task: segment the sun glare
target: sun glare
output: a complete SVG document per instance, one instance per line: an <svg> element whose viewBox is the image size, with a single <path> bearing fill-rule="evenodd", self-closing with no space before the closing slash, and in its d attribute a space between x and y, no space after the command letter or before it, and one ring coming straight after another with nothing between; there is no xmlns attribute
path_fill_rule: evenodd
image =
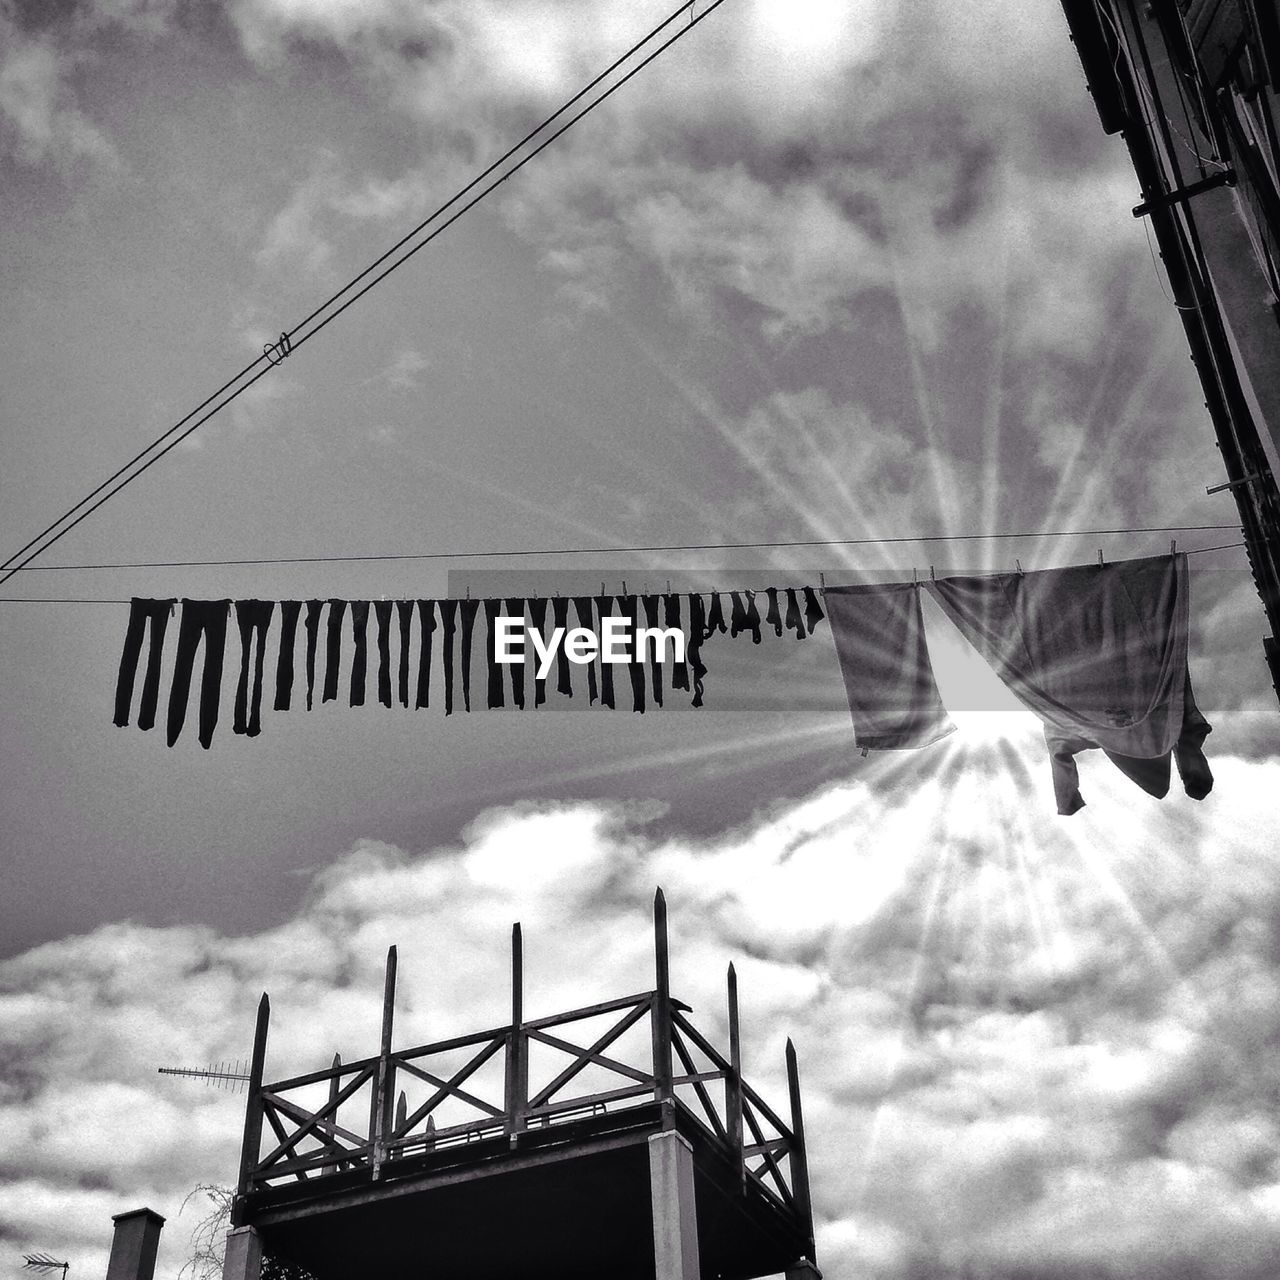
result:
<svg viewBox="0 0 1280 1280"><path fill-rule="evenodd" d="M950 712L951 716L957 727L957 740L962 743L993 743L999 741L1017 742L1038 736L1040 731L1040 723L1032 712L1017 710L971 710Z"/></svg>
<svg viewBox="0 0 1280 1280"><path fill-rule="evenodd" d="M816 58L847 42L849 31L867 27L868 23L851 24L848 0L758 0L755 9L755 20L766 36L768 48L783 56Z"/></svg>

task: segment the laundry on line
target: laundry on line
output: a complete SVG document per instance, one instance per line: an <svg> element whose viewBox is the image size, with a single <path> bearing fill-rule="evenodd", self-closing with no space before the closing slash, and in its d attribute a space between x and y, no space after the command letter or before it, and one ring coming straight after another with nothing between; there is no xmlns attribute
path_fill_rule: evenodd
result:
<svg viewBox="0 0 1280 1280"><path fill-rule="evenodd" d="M1188 796L1202 800L1214 783L1202 746L1211 728L1195 704L1188 670L1189 582L1186 554L1026 572L944 577L932 581L827 588L824 597L859 744L875 750L926 746L954 730L938 692L924 634L918 591L928 590L961 633L1025 707L1041 719L1050 756L1058 813L1071 815L1082 807L1075 754L1099 747L1122 772L1150 795L1166 795L1174 762Z"/></svg>
<svg viewBox="0 0 1280 1280"><path fill-rule="evenodd" d="M918 595L925 589L1022 704L1042 720L1059 814L1083 808L1075 756L1099 748L1134 783L1153 796L1165 796L1175 764L1187 795L1202 799L1214 784L1202 747L1211 728L1195 704L1188 668L1189 577L1185 553L1046 570L875 584L720 592L469 599L280 601L274 709L291 709L300 618L306 705L338 700L346 661L346 696L353 707L366 702L369 664L376 659L375 696L383 706L428 708L437 654L446 715L472 708L473 650L477 628L482 632L486 707L526 707L529 692L525 660L513 660L512 640L528 640L533 708L546 704L551 681L557 696L574 697L573 667L585 665L587 703L617 708L616 670L624 667L633 712L662 705L669 691L688 692L695 708L705 704L704 646L714 637L810 636L824 616L828 619L853 721L855 744L865 751L924 748L955 730L936 686ZM252 737L260 732L267 643L276 602L182 600L166 720L166 739L172 747L183 729L198 648L205 646L199 698L198 740L208 748L217 724L226 634L233 609L241 644L232 731ZM144 731L155 725L169 618L178 600L133 599L116 688L115 724L128 725L142 649L149 641L136 722ZM667 663L661 643L635 643L620 661L607 642L610 635L659 638L674 632L683 638ZM573 635L594 642L569 652Z"/></svg>
<svg viewBox="0 0 1280 1280"><path fill-rule="evenodd" d="M197 658L203 640L203 663L199 683L198 738L208 748L218 721L225 650L232 615L240 641L240 663L234 703L233 732L251 737L260 733L268 637L279 609L273 709L292 709L300 628L306 708L340 699L346 662L345 694L351 706L364 705L369 694L369 666L376 661L374 695L383 706L429 707L434 662L438 653L445 715L453 714L460 694L463 710L472 710L473 647L478 623L484 635L485 697L489 709L506 705L505 667L512 706L526 706L526 671L521 649L540 658L532 664L533 707L545 705L553 665L556 693L573 697L572 667L585 665L587 703L616 708L614 669L625 666L634 712L663 705L666 689L689 692L695 708L705 701L703 647L715 634L748 634L759 644L762 625L806 639L825 616L814 587L729 592L732 626L726 625L721 595L700 593L530 598L379 600L312 599L308 601L132 599L116 688L114 724L128 726L144 643L148 645L136 723L144 731L155 726L169 617L181 606L166 718L166 739L173 747L184 727ZM570 652L567 640L575 634L593 641Z"/></svg>

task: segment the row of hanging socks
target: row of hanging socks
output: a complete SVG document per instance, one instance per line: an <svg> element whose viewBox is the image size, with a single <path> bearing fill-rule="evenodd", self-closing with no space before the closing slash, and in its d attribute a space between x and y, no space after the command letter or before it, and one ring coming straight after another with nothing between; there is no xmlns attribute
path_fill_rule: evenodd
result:
<svg viewBox="0 0 1280 1280"><path fill-rule="evenodd" d="M470 712L476 630L482 631L486 672L485 703L490 709L509 705L524 709L530 683L533 708L546 704L549 682L559 696L574 697L573 666L584 667L587 704L617 709L616 681L625 676L633 712L664 704L665 687L690 693L692 707L704 705L703 646L716 635L748 636L758 645L764 633L806 639L825 615L813 586L734 591L386 600L132 599L117 681L113 723L128 726L143 647L147 653L135 724L145 731L155 726L163 671L170 670L165 737L173 747L184 727L197 658L202 648L198 735L202 746L209 747L219 718L226 647L232 616L240 639L240 662L234 702L233 732L250 736L260 733L269 637L276 639L272 709L283 711L338 699L344 683L350 706L361 706L372 695L384 706L430 707L433 665L439 659L445 715L452 714L458 701ZM684 655L652 642L623 662L604 660L603 633L610 618L622 620L633 638L639 628L679 631ZM517 619L524 629L524 661L499 661L499 619L509 634ZM548 625L561 636L554 650L554 675L534 665L532 631L548 641ZM595 637L596 659L584 662L573 659L566 641L575 629ZM168 659L169 619L178 610L177 636ZM370 616L377 664L370 691ZM306 691L294 690L300 660Z"/></svg>

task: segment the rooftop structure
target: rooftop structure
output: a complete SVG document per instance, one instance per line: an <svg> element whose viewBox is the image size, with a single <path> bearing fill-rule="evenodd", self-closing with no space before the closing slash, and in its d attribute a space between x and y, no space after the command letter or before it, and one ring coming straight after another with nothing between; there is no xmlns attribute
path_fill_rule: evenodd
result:
<svg viewBox="0 0 1280 1280"><path fill-rule="evenodd" d="M789 1040L786 1053L790 1117L784 1121L742 1077L735 973L728 966L728 1050L718 1049L690 1020L691 1009L670 993L665 901L659 889L654 906L654 988L537 1020L523 1017L522 931L512 928L511 1020L503 1025L407 1049L392 1048L397 949L388 953L380 1047L377 1055L268 1084L264 1074L270 1001L261 999L248 1085L243 1151L224 1276L229 1280L256 1280L263 1247L303 1265L321 1280L465 1275L471 1280L606 1276L613 1280L741 1280L784 1272L794 1280L817 1278L796 1055Z"/></svg>

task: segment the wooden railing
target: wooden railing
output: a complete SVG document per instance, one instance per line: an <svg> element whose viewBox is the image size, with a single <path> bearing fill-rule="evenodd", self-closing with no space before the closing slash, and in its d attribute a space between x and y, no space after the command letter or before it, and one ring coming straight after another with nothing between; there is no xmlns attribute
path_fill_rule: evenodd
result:
<svg viewBox="0 0 1280 1280"><path fill-rule="evenodd" d="M262 1081L270 1001L262 996L250 1076L239 1187L241 1197L276 1186L364 1170L373 1181L386 1176L388 1163L489 1139L502 1138L518 1143L520 1135L656 1101L689 1118L737 1165L743 1189L752 1187L805 1224L811 1220L795 1053L789 1040L786 1055L792 1120L784 1122L742 1077L735 972L728 969L729 1053L722 1053L689 1019L690 1008L669 995L665 906L660 891L655 903L656 989L526 1022L522 1012L522 948L519 924L512 931L512 1020L506 1025L399 1051L391 1050L397 949L388 953L379 1055L345 1064L336 1055L330 1068L267 1084Z"/></svg>

